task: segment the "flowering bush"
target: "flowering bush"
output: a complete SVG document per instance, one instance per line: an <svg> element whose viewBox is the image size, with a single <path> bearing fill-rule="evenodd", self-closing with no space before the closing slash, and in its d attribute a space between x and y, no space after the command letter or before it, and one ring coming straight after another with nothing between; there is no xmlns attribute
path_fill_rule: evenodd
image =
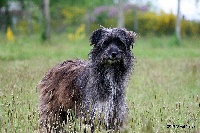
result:
<svg viewBox="0 0 200 133"><path fill-rule="evenodd" d="M74 41L85 38L86 34L85 36L85 24L81 24L76 30L75 33L71 34L73 33L67 35L67 38L72 41Z"/></svg>
<svg viewBox="0 0 200 133"><path fill-rule="evenodd" d="M151 33L155 33L157 29L156 30L157 21L157 17L155 13L151 12L146 12L142 13L138 13L138 21L137 19L138 23L138 31L139 33L144 35L145 33L145 35Z"/></svg>
<svg viewBox="0 0 200 133"><path fill-rule="evenodd" d="M161 12L156 18L158 19L156 20L157 22L155 26L156 32L158 34L168 34L166 35L173 34L175 31L175 26L176 18L172 13L168 14L167 14L163 12Z"/></svg>
<svg viewBox="0 0 200 133"><path fill-rule="evenodd" d="M200 35L200 23L189 21L183 20L181 23L181 32L183 36L199 35L198 34Z"/></svg>

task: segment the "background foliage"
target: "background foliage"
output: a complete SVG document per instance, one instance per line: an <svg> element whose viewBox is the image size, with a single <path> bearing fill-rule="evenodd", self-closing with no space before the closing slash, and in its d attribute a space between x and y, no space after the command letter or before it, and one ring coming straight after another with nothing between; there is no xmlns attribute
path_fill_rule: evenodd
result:
<svg viewBox="0 0 200 133"><path fill-rule="evenodd" d="M96 0L88 2L87 0L79 1L61 1L63 0L55 1L51 0L50 7L51 21L52 31L57 33L66 32L74 32L82 24L86 24L86 33L90 33L101 25L105 27L117 27L117 12L118 8L116 4L111 0L103 2L100 2ZM127 3L124 8L125 20L125 27L129 30L133 30L142 35L147 35L152 34L159 35L173 35L175 32L175 27L176 17L172 13L168 14L162 11L158 13L150 11L149 5L140 6L132 4ZM42 26L41 2L42 1L31 1L19 0L23 6L23 9L19 15L18 13L18 20L16 26L10 27L19 34L24 34L30 33L30 26L32 29L31 33L37 33L42 32L43 27ZM183 16L181 23L181 32L182 36L187 36L200 35L200 22L186 20ZM5 5L7 1L5 0L0 3L1 6ZM30 2L32 2L32 6L30 8ZM12 16L16 16L15 14L11 14ZM32 16L31 19L27 16ZM5 16L0 15L1 18ZM2 21L0 23L6 23ZM0 28L4 28L3 25ZM137 23L137 25L134 24Z"/></svg>

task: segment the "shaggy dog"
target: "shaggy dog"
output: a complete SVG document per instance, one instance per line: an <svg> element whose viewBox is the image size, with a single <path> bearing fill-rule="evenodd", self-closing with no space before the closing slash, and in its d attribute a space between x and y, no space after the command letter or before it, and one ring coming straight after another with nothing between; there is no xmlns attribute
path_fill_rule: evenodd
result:
<svg viewBox="0 0 200 133"><path fill-rule="evenodd" d="M94 132L95 128L95 123L100 123L105 126L107 130L119 130L122 126L127 114L127 107L125 99L125 90L126 84L133 67L134 57L130 49L135 40L135 33L121 28L104 28L102 27L92 33L90 40L93 47L89 55L89 61L79 60L67 60L55 66L49 70L41 81L38 86L39 92L39 114L40 132L63 132L63 125L67 124L67 119L70 112L74 114L75 118L81 118L81 121L91 126L91 132Z"/></svg>

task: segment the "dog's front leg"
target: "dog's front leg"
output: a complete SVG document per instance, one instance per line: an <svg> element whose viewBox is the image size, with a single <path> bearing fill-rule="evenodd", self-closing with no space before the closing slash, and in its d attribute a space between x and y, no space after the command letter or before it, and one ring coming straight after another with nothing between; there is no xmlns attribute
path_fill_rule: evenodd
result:
<svg viewBox="0 0 200 133"><path fill-rule="evenodd" d="M117 102L119 103L115 105L118 105L114 107L116 108L113 110L113 114L111 118L109 120L109 129L111 129L115 131L118 131L122 129L124 125L124 124L126 121L128 109L124 100L119 101L121 102Z"/></svg>
<svg viewBox="0 0 200 133"><path fill-rule="evenodd" d="M89 129L89 132L93 133L95 130L94 122L95 120L94 105L93 105L89 102L84 102L82 103L81 114L81 120L84 125L83 129L84 131L84 133L87 133Z"/></svg>

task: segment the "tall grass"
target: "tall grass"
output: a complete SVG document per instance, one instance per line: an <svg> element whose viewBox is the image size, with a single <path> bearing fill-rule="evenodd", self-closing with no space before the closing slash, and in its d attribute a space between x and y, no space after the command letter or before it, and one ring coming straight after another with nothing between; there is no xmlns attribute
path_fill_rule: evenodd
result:
<svg viewBox="0 0 200 133"><path fill-rule="evenodd" d="M184 38L181 46L173 45L173 37L164 36L160 37L149 36L147 37L139 37L133 50L137 60L133 74L127 88L127 101L129 109L129 113L128 122L125 127L127 132L200 132L200 53L199 38ZM73 59L78 58L87 59L87 56L90 50L89 41L85 39L74 42L68 40L65 34L59 36L54 35L50 43L41 43L40 37L39 35L27 36L17 36L14 43L7 42L1 34L0 38L1 42L0 47L0 132L5 133L14 132L19 133L38 132L38 111L37 107L38 101L38 93L36 86L39 81L47 70L59 62L68 59Z"/></svg>

